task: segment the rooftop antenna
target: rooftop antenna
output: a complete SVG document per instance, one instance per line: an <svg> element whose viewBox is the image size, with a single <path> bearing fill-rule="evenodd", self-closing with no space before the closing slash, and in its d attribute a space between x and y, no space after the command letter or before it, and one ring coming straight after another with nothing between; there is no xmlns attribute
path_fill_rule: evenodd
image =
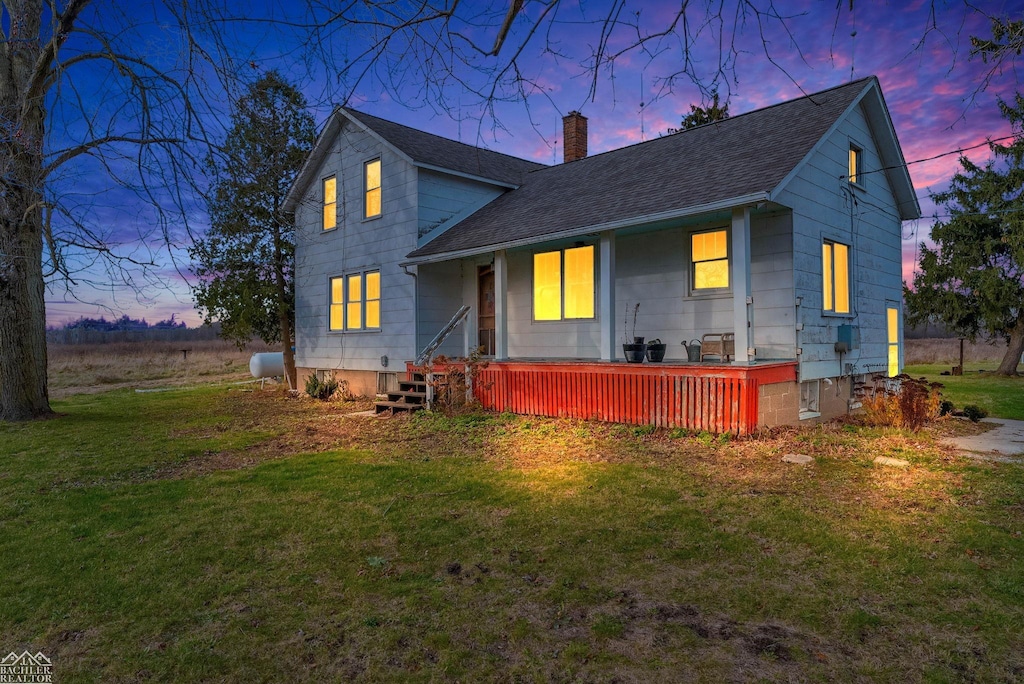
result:
<svg viewBox="0 0 1024 684"><path fill-rule="evenodd" d="M851 40L851 68L850 81L852 82L855 77L855 39L857 34L856 27L856 20L854 4L854 0L849 0L849 7L851 15L851 20L852 30L850 34Z"/></svg>
<svg viewBox="0 0 1024 684"><path fill-rule="evenodd" d="M643 69L640 75L640 110L639 108L641 131L641 142L645 142L645 130L644 113L645 103L643 99L644 95L643 80Z"/></svg>

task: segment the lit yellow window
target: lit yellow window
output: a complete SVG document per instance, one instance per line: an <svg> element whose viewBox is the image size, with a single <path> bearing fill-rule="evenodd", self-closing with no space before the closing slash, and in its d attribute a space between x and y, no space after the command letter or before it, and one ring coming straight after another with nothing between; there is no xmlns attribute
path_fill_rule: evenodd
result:
<svg viewBox="0 0 1024 684"><path fill-rule="evenodd" d="M323 230L328 230L336 227L336 177L332 176L323 180L323 210L322 214L323 220Z"/></svg>
<svg viewBox="0 0 1024 684"><path fill-rule="evenodd" d="M729 269L727 239L727 231L722 230L708 232L696 233L691 236L691 255L693 286L694 290L722 288L729 288Z"/></svg>
<svg viewBox="0 0 1024 684"><path fill-rule="evenodd" d="M849 152L848 166L849 182L855 184L859 184L861 180L861 151L851 145Z"/></svg>
<svg viewBox="0 0 1024 684"><path fill-rule="evenodd" d="M564 305L564 314L566 319L589 318L594 318L594 249L592 245L565 250L565 263L564 286L565 290Z"/></svg>
<svg viewBox="0 0 1024 684"><path fill-rule="evenodd" d="M823 310L838 313L850 313L849 248L846 244L831 242L824 242L822 249L823 294Z"/></svg>
<svg viewBox="0 0 1024 684"><path fill-rule="evenodd" d="M381 163L380 159L376 159L365 164L365 204L364 208L365 212L364 217L369 218L381 215Z"/></svg>
<svg viewBox="0 0 1024 684"><path fill-rule="evenodd" d="M534 255L534 319L540 321L561 319L561 251L539 253Z"/></svg>
<svg viewBox="0 0 1024 684"><path fill-rule="evenodd" d="M330 279L329 329L333 331L339 331L344 329L344 293L343 291L344 279L340 277Z"/></svg>
<svg viewBox="0 0 1024 684"><path fill-rule="evenodd" d="M366 328L380 328L380 272L368 272L365 277L366 301Z"/></svg>
<svg viewBox="0 0 1024 684"><path fill-rule="evenodd" d="M346 322L346 330L362 329L362 308L363 304L362 283L362 274L347 276Z"/></svg>
<svg viewBox="0 0 1024 684"><path fill-rule="evenodd" d="M899 374L900 368L899 355L899 310L896 308L887 308L887 328L888 350L888 377L894 377Z"/></svg>
<svg viewBox="0 0 1024 684"><path fill-rule="evenodd" d="M595 314L594 289L594 248L591 244L559 251L534 254L534 320L543 321L570 319L593 318Z"/></svg>

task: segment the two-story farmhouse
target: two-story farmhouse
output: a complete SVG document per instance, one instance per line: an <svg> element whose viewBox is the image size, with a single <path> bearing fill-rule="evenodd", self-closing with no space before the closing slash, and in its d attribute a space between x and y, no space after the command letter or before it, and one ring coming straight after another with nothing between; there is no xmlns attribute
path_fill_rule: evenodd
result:
<svg viewBox="0 0 1024 684"><path fill-rule="evenodd" d="M404 376L407 366L464 305L470 308L465 322L437 351L456 357L480 346L492 361L476 394L486 406L502 410L747 433L756 427L843 414L855 406L854 387L872 374L896 374L902 365L901 221L919 217L920 210L877 79L873 77L621 149L587 157L586 119L575 112L564 118L565 162L547 166L470 146L344 108L332 114L286 201L296 220L296 362L301 374L332 371L358 393L373 395ZM668 343L663 363L625 364L622 343L637 334ZM731 335L730 355L690 362L686 344L721 332Z"/></svg>

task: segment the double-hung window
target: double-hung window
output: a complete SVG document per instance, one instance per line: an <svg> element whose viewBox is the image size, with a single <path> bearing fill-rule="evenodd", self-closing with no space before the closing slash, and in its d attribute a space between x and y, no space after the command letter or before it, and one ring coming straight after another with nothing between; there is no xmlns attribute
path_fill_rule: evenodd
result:
<svg viewBox="0 0 1024 684"><path fill-rule="evenodd" d="M534 321L554 321L568 319L583 319L594 318L594 270L594 248L592 244L567 249L534 254Z"/></svg>
<svg viewBox="0 0 1024 684"><path fill-rule="evenodd" d="M336 176L333 175L323 179L322 184L322 195L323 199L322 210L322 226L324 231L336 228L337 214L337 189Z"/></svg>
<svg viewBox="0 0 1024 684"><path fill-rule="evenodd" d="M381 195L381 160L378 158L364 163L364 218L371 218L380 216L382 212Z"/></svg>
<svg viewBox="0 0 1024 684"><path fill-rule="evenodd" d="M862 150L855 145L851 144L849 149L848 166L848 179L850 183L857 186L861 186L863 181L862 174Z"/></svg>
<svg viewBox="0 0 1024 684"><path fill-rule="evenodd" d="M849 246L841 243L825 240L823 244L822 253L823 279L823 311L839 314L850 314Z"/></svg>
<svg viewBox="0 0 1024 684"><path fill-rule="evenodd" d="M356 273L330 278L330 296L329 329L335 331L371 330L380 328L380 272L376 270Z"/></svg>
<svg viewBox="0 0 1024 684"><path fill-rule="evenodd" d="M691 286L693 291L723 289L729 287L729 267L727 229L712 230L691 234Z"/></svg>

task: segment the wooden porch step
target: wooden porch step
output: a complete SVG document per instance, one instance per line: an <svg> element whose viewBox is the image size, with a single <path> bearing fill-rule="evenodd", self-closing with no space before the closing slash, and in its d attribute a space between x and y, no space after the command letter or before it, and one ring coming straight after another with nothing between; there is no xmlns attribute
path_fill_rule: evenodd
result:
<svg viewBox="0 0 1024 684"><path fill-rule="evenodd" d="M389 401L397 401L404 397L408 403L425 403L427 395L425 391L401 390L397 391L390 391L386 393Z"/></svg>
<svg viewBox="0 0 1024 684"><path fill-rule="evenodd" d="M403 401L392 401L379 401L375 402L375 412L379 414L385 411L390 410L397 412L400 411L406 411L410 412L423 409L425 405L421 403L407 403Z"/></svg>

